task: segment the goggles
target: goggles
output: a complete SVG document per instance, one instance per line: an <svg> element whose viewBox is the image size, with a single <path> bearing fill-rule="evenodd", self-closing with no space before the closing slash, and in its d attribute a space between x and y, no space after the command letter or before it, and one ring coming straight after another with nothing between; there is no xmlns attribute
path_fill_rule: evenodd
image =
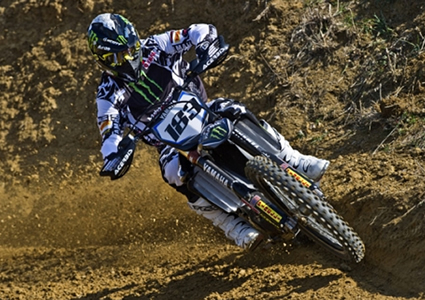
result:
<svg viewBox="0 0 425 300"><path fill-rule="evenodd" d="M140 43L138 40L135 45L131 47L126 50L116 53L109 52L104 54L98 54L97 57L101 60L108 64L109 66L114 67L121 66L128 61L132 61L139 57L138 56L140 48Z"/></svg>

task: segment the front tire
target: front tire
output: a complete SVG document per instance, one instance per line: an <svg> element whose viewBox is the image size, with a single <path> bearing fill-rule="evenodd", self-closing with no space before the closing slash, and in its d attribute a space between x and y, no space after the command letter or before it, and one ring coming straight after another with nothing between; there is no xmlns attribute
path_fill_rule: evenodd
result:
<svg viewBox="0 0 425 300"><path fill-rule="evenodd" d="M365 247L359 236L342 218L329 203L315 194L290 175L271 160L262 156L257 156L247 162L245 170L247 176L257 188L267 196L290 216L295 217L298 221L298 226L303 233L335 255L345 260L353 260L358 263L363 259L365 251Z"/></svg>

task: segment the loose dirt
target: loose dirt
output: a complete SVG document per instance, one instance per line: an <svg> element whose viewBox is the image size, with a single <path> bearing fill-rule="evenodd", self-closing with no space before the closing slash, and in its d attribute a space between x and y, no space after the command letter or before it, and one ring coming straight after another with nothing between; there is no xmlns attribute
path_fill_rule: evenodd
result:
<svg viewBox="0 0 425 300"><path fill-rule="evenodd" d="M237 1L233 0L149 1L1 0L0 8L0 217L0 299L351 299L425 299L425 181L425 73L425 6L422 1L375 0L371 1ZM224 64L203 76L210 99L221 96L237 99L277 128L299 151L331 160L331 165L321 184L329 201L360 235L366 244L366 257L360 264L349 264L334 258L306 239L249 254L243 252L207 221L190 211L184 198L162 181L155 151L139 144L133 166L126 176L115 182L97 175L102 164L94 98L100 73L88 51L85 34L91 20L101 12L120 12L134 22L141 36L202 22L214 24L233 49Z"/></svg>

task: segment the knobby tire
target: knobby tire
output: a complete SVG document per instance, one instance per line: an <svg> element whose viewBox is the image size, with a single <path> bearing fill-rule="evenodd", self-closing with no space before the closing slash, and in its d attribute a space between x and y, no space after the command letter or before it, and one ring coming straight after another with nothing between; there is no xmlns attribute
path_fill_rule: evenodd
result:
<svg viewBox="0 0 425 300"><path fill-rule="evenodd" d="M273 202L284 210L289 216L298 218L298 226L300 230L314 241L344 260L353 260L358 263L363 259L365 251L365 247L359 236L343 219L328 202L318 196L295 179L271 160L265 157L257 156L247 162L245 172L247 176L261 192L269 196Z"/></svg>

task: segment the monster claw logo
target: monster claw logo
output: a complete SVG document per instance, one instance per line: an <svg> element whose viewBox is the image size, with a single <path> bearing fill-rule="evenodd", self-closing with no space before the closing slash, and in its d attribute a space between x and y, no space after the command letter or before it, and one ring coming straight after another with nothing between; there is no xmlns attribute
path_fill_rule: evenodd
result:
<svg viewBox="0 0 425 300"><path fill-rule="evenodd" d="M220 139L224 137L226 135L227 131L227 130L221 127L214 127L211 131L210 136L211 138Z"/></svg>
<svg viewBox="0 0 425 300"><path fill-rule="evenodd" d="M96 34L97 33L94 33L91 29L89 33L89 38L88 40L89 46L92 51L95 51L95 45L97 44L98 38Z"/></svg>
<svg viewBox="0 0 425 300"><path fill-rule="evenodd" d="M119 35L117 39L117 40L123 44L124 46L127 42L127 39L124 37L125 36Z"/></svg>

